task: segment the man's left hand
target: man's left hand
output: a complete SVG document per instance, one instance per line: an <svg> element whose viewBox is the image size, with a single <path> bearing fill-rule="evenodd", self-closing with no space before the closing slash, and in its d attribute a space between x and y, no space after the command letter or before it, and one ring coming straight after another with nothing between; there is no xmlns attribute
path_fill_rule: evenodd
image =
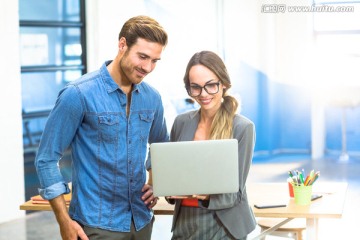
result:
<svg viewBox="0 0 360 240"><path fill-rule="evenodd" d="M153 194L153 187L151 185L147 184L145 184L142 189L143 194L142 197L143 202L144 200L145 205L147 205L149 209L153 208L156 204L158 200L158 197L155 197Z"/></svg>

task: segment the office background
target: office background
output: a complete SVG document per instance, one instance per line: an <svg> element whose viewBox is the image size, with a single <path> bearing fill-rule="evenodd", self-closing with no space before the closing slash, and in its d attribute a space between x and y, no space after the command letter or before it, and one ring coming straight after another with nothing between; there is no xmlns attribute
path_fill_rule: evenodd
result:
<svg viewBox="0 0 360 240"><path fill-rule="evenodd" d="M341 155L343 148L342 127L346 126L346 150L351 157L360 155L359 95L360 91L360 74L358 68L360 56L360 2L354 1L337 4L343 6L355 6L354 12L342 13L269 12L268 5L279 6L279 4L312 6L314 2L309 0L291 1L184 0L180 1L152 0L92 0L86 2L86 50L86 65L86 72L98 69L105 60L115 57L117 49L117 37L123 23L134 15L145 14L156 18L169 32L169 43L156 69L146 80L159 89L164 98L169 125L176 114L184 110L183 101L187 97L181 81L187 62L194 52L206 49L217 52L226 62L233 84L232 93L242 101L242 113L255 122L257 137L255 156L264 156L287 153L296 154L309 154L313 162L327 154ZM46 81L47 74L41 78L32 78L30 73L21 73L22 67L40 59L36 56L24 55L26 30L21 29L19 23L29 1L0 1L0 51L0 72L3 82L1 90L0 113L0 150L3 154L0 171L0 213L0 223L25 215L17 207L25 201L24 158L29 143L24 126L23 111L46 108L54 103L59 88L77 76L82 69L74 69L70 75L61 74L50 81ZM49 38L44 62L56 59L51 50L61 41ZM34 119L29 128L30 132L40 132L46 118ZM47 1L60 5L66 3L74 9L73 2L79 1ZM52 15L52 11L43 11L41 17ZM41 43L45 40L40 37L36 41ZM75 57L77 48L74 44Z"/></svg>

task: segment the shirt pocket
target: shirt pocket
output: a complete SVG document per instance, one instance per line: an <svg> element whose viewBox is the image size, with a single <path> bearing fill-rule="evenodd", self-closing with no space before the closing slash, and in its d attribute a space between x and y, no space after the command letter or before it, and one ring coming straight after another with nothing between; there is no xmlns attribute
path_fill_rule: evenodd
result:
<svg viewBox="0 0 360 240"><path fill-rule="evenodd" d="M148 112L144 113L139 113L140 123L140 130L141 138L143 139L147 139L149 135L150 131L150 129L152 125L154 118L154 116L155 112Z"/></svg>
<svg viewBox="0 0 360 240"><path fill-rule="evenodd" d="M120 121L120 117L116 115L110 114L104 114L98 116L99 130L100 139L101 141L110 142L114 142L118 139L119 125Z"/></svg>

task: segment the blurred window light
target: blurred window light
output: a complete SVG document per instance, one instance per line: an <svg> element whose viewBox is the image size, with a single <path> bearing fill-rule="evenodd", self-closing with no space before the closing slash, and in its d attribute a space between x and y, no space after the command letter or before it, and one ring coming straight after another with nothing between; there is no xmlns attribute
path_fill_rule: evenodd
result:
<svg viewBox="0 0 360 240"><path fill-rule="evenodd" d="M319 55L326 56L327 60L316 63L317 66L321 65L324 71L318 76L323 78L326 76L327 81L333 82L339 86L344 86L359 85L360 81L360 73L358 70L358 65L360 61L360 0L354 1L333 0L321 1L315 0L314 2L315 6L319 6L324 5L328 6L332 9L348 9L343 11L314 12L313 14L315 41L316 49ZM324 74L325 70L328 74Z"/></svg>
<svg viewBox="0 0 360 240"><path fill-rule="evenodd" d="M333 11L317 11L313 13L314 19L314 31L353 31L360 30L360 1L315 1L314 5L319 7L323 5L327 6Z"/></svg>
<svg viewBox="0 0 360 240"><path fill-rule="evenodd" d="M68 56L81 56L82 52L82 48L80 43L76 43L74 44L66 44L65 47L65 55Z"/></svg>
<svg viewBox="0 0 360 240"><path fill-rule="evenodd" d="M358 34L319 34L316 39L316 43L317 49L318 49L323 52L331 52L348 56L360 57L360 33Z"/></svg>

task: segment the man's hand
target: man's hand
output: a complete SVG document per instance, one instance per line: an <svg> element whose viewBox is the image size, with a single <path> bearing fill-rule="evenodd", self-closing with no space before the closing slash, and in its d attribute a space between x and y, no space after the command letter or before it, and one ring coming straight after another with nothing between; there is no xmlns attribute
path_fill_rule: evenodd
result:
<svg viewBox="0 0 360 240"><path fill-rule="evenodd" d="M80 239L83 240L89 240L82 228L76 221L72 220L71 220L67 222L62 222L60 225L60 232L63 240L76 240Z"/></svg>
<svg viewBox="0 0 360 240"><path fill-rule="evenodd" d="M147 205L149 209L153 208L156 204L158 200L158 197L155 197L153 194L153 187L151 185L147 184L145 184L142 189L143 194L142 197L143 202L144 200L145 205Z"/></svg>
<svg viewBox="0 0 360 240"><path fill-rule="evenodd" d="M142 199L144 201L145 205L147 205L149 209L153 208L156 204L159 198L154 196L153 194L152 179L152 170L150 169L147 171L149 172L149 176L148 183L143 186L142 190L143 194Z"/></svg>
<svg viewBox="0 0 360 240"><path fill-rule="evenodd" d="M63 240L78 240L79 238L82 240L89 240L82 228L77 222L71 219L68 213L67 209L63 195L61 195L49 201L55 215L60 228L60 232Z"/></svg>

